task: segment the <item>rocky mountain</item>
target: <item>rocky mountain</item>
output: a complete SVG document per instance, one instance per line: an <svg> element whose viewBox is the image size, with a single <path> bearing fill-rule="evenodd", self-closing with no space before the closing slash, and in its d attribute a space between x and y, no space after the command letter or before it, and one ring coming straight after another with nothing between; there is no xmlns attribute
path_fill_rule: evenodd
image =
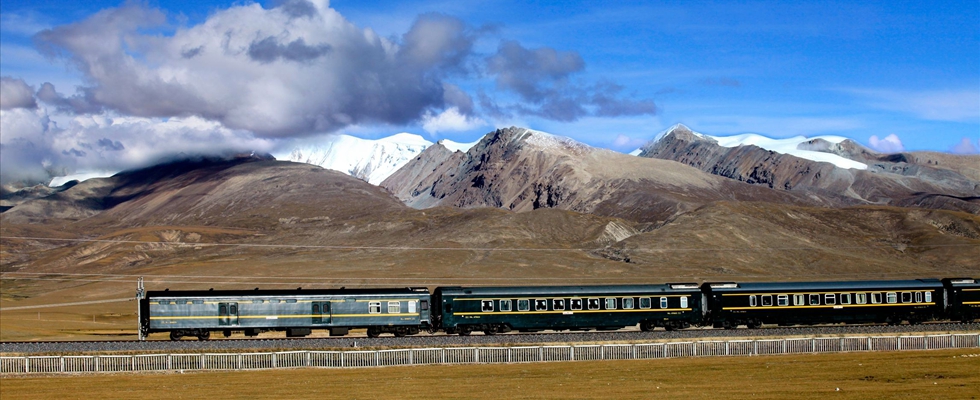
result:
<svg viewBox="0 0 980 400"><path fill-rule="evenodd" d="M797 153L771 151L752 144L744 144L744 138L728 139L728 144L721 142L727 138L716 138L694 132L682 125L677 125L640 149L639 157L677 161L714 175L777 190L800 194L828 206L870 204L957 210L980 214L980 180L976 179L980 162L980 156L939 155L935 153L913 153L883 154L872 151L850 140L831 141L817 139L801 142L792 150ZM823 154L823 158L805 155L805 153Z"/></svg>
<svg viewBox="0 0 980 400"><path fill-rule="evenodd" d="M276 155L277 159L317 165L327 169L335 170L377 185L433 143L418 135L406 133L401 133L392 136L376 140L363 139L348 135L331 135L322 141L292 148L291 150ZM439 143L446 147L465 150L473 145L444 140Z"/></svg>
<svg viewBox="0 0 980 400"><path fill-rule="evenodd" d="M79 223L90 230L98 226L123 227L158 225L204 225L249 228L279 225L279 215L287 213L297 218L304 218L339 214L346 218L405 207L378 187L350 178L339 179L340 173L305 164L277 161L267 157L243 156L229 159L203 158L180 160L139 170L123 172L107 178L90 179L46 197L22 203L3 213L4 222L15 224ZM345 202L323 202L332 197L335 193L343 193Z"/></svg>
<svg viewBox="0 0 980 400"><path fill-rule="evenodd" d="M767 201L791 204L811 204L805 197L721 178L675 162L635 157L578 143L570 139L528 129L512 127L491 132L466 153L450 151L439 146L432 146L380 184L407 204L416 208L447 206L463 208L488 207L502 208L520 212L543 208L553 208L616 217L645 222L661 222L710 202L724 200L751 201Z"/></svg>

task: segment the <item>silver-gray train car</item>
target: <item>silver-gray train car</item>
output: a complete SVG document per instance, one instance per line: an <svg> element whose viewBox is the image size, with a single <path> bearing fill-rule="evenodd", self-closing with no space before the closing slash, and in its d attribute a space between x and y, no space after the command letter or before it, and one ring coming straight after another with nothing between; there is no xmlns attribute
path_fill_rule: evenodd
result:
<svg viewBox="0 0 980 400"><path fill-rule="evenodd" d="M380 289L297 290L210 291L149 291L140 301L140 322L141 338L153 332L169 332L171 340L178 340L185 336L194 336L201 340L209 339L211 332L222 332L226 337L235 332L243 332L247 336L255 336L264 331L285 331L288 337L308 336L315 329L328 330L331 336L344 336L350 329L366 328L369 336L375 337L383 333L390 333L396 336L412 335L432 328L429 306L430 294L427 288L384 288Z"/></svg>

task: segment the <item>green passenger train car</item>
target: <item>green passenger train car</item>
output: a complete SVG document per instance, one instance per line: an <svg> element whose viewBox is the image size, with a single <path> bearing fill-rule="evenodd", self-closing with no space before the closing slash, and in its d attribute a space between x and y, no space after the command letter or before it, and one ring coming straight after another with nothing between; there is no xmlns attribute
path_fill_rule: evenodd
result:
<svg viewBox="0 0 980 400"><path fill-rule="evenodd" d="M964 322L969 322L980 318L980 280L971 278L947 278L942 281L946 289L948 296L948 305L947 310L948 318L952 320L958 320Z"/></svg>
<svg viewBox="0 0 980 400"><path fill-rule="evenodd" d="M709 304L706 318L711 320L714 327L734 328L741 324L755 329L763 324L793 325L798 324L847 323L899 323L904 320L912 323L943 318L945 310L943 283L936 279L910 280L834 282L778 282L756 283L706 283L701 286Z"/></svg>
<svg viewBox="0 0 980 400"><path fill-rule="evenodd" d="M529 287L440 287L433 292L433 304L438 305L441 321L436 322L448 334L467 335L474 331L482 331L486 334L502 333L514 330L528 332L547 330L611 330L638 325L645 332L659 326L674 330L703 322L702 294L697 284L681 284Z"/></svg>
<svg viewBox="0 0 980 400"><path fill-rule="evenodd" d="M394 289L285 290L221 291L149 291L140 302L140 328L143 334L168 331L172 340L178 340L184 336L195 336L202 340L209 338L211 332L222 332L226 337L235 331L244 332L246 336L255 336L264 331L286 331L287 336L298 337L309 335L314 329L328 330L332 336L343 336L352 328L367 328L369 336L375 337L383 333L391 333L397 336L416 334L421 330L431 329L428 288L400 288Z"/></svg>

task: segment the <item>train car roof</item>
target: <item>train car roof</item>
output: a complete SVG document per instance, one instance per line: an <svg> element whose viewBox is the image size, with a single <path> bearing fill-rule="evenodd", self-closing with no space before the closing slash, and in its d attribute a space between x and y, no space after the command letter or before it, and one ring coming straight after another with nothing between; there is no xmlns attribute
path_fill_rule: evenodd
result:
<svg viewBox="0 0 980 400"><path fill-rule="evenodd" d="M711 291L724 292L776 291L834 290L861 290L914 289L933 289L942 288L942 282L937 279L919 279L915 280L898 280L864 281L788 282L706 282L701 287Z"/></svg>
<svg viewBox="0 0 980 400"><path fill-rule="evenodd" d="M968 278L947 278L943 280L944 284L957 288L973 288L980 287L980 279Z"/></svg>
<svg viewBox="0 0 980 400"><path fill-rule="evenodd" d="M550 295L585 295L606 293L625 294L635 294L655 292L682 292L701 291L696 283L681 283L677 284L624 285L580 285L550 286L518 286L496 287L438 287L435 292L445 295L465 295L488 296L506 295L519 296Z"/></svg>
<svg viewBox="0 0 980 400"><path fill-rule="evenodd" d="M279 296L283 297L292 296L342 295L356 296L361 295L405 295L409 294L424 295L430 294L427 288L365 288L349 289L344 288L340 289L279 289L229 290L202 290L180 291L173 290L155 291L147 291L147 297L243 297L266 296Z"/></svg>

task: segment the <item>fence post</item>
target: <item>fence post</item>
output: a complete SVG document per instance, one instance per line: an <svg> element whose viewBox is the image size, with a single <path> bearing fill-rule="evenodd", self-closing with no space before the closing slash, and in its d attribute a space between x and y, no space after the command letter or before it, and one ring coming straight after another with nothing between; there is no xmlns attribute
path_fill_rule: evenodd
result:
<svg viewBox="0 0 980 400"><path fill-rule="evenodd" d="M725 356L729 356L730 354L730 348L729 350L730 341L725 341Z"/></svg>
<svg viewBox="0 0 980 400"><path fill-rule="evenodd" d="M30 371L30 357L25 356L25 373L29 373Z"/></svg>
<svg viewBox="0 0 980 400"><path fill-rule="evenodd" d="M99 372L100 370L100 356L95 356L93 357L94 363L94 372Z"/></svg>
<svg viewBox="0 0 980 400"><path fill-rule="evenodd" d="M446 350L445 348L441 348L441 364L446 364L445 352Z"/></svg>
<svg viewBox="0 0 980 400"><path fill-rule="evenodd" d="M757 340L753 340L753 351L752 355L758 355L758 342Z"/></svg>
<svg viewBox="0 0 980 400"><path fill-rule="evenodd" d="M570 360L574 361L575 360L575 356L574 351L575 346L570 346Z"/></svg>
<svg viewBox="0 0 980 400"><path fill-rule="evenodd" d="M785 354L787 353L787 342L785 338L783 338L782 341L782 353Z"/></svg>
<svg viewBox="0 0 980 400"><path fill-rule="evenodd" d="M59 357L60 361L60 366L59 371L61 372L65 372L65 363L64 356L61 356Z"/></svg>

